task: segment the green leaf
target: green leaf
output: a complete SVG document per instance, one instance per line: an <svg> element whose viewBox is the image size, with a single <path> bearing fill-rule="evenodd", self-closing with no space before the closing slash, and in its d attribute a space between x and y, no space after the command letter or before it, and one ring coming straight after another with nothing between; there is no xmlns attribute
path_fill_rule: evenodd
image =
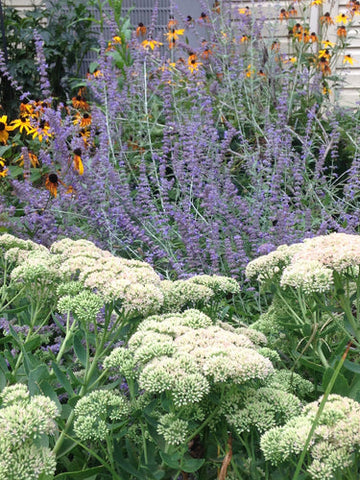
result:
<svg viewBox="0 0 360 480"><path fill-rule="evenodd" d="M340 395L347 396L350 388L346 379L344 375L340 373L337 376L336 381L333 387L332 392ZM322 386L324 390L325 391L333 375L334 375L335 369L331 367L330 367L325 370L325 371L323 375L322 384Z"/></svg>
<svg viewBox="0 0 360 480"><path fill-rule="evenodd" d="M70 396L74 396L74 391L65 373L60 369L56 363L52 362L51 365L58 380L65 390Z"/></svg>
<svg viewBox="0 0 360 480"><path fill-rule="evenodd" d="M49 383L45 381L42 381L40 385L40 389L43 394L51 399L56 405L59 412L63 411L62 410L62 406L55 391Z"/></svg>
<svg viewBox="0 0 360 480"><path fill-rule="evenodd" d="M82 331L78 331L75 335L73 341L73 345L75 353L81 364L85 367L86 367L87 363L87 353L84 347L81 342L81 340L83 337L83 333Z"/></svg>
<svg viewBox="0 0 360 480"><path fill-rule="evenodd" d="M164 463L168 466L174 469L178 470L180 467L180 463L182 456L180 453L176 452L172 454L170 454L160 451L160 455Z"/></svg>
<svg viewBox="0 0 360 480"><path fill-rule="evenodd" d="M0 391L2 391L5 387L7 383L7 379L5 373L2 371L0 371Z"/></svg>
<svg viewBox="0 0 360 480"><path fill-rule="evenodd" d="M357 364L348 360L345 360L343 366L348 370L355 373L360 374L360 364Z"/></svg>
<svg viewBox="0 0 360 480"><path fill-rule="evenodd" d="M80 479L84 480L87 479L96 478L95 476L102 473L107 470L102 466L97 466L99 467L94 467L83 470L73 472L65 473L61 473L55 476L53 480L65 480Z"/></svg>
<svg viewBox="0 0 360 480"><path fill-rule="evenodd" d="M200 469L205 462L205 459L199 459L191 457L188 453L186 453L183 458L181 462L181 469L186 472L189 473L193 473Z"/></svg>
<svg viewBox="0 0 360 480"><path fill-rule="evenodd" d="M44 379L49 377L49 373L47 367L44 365L39 365L39 366L32 370L30 372L28 376L28 384L30 395L34 395L40 393L39 383Z"/></svg>

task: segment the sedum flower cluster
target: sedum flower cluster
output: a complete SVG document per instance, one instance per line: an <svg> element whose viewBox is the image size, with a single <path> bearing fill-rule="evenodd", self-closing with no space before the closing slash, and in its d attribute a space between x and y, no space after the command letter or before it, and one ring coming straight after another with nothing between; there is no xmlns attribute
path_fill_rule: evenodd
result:
<svg viewBox="0 0 360 480"><path fill-rule="evenodd" d="M83 441L93 440L102 441L109 435L111 428L111 423L120 421L126 419L130 412L130 408L128 400L122 395L109 390L96 390L87 395L79 400L75 407L75 415L74 430L76 435Z"/></svg>
<svg viewBox="0 0 360 480"><path fill-rule="evenodd" d="M54 419L58 414L55 403L48 398L43 396L30 397L25 385L18 384L4 389L0 396L2 402L0 410L0 480L30 480L45 479L50 480L54 476L56 465L55 456L47 445L48 435L55 433L56 427Z"/></svg>
<svg viewBox="0 0 360 480"><path fill-rule="evenodd" d="M300 414L302 409L302 405L299 399L294 395L285 391L281 388L262 387L257 389L248 388L230 396L223 406L226 420L239 436L244 432L249 432L253 428L262 433L278 425L282 425L292 418Z"/></svg>
<svg viewBox="0 0 360 480"><path fill-rule="evenodd" d="M100 308L94 294L104 303L119 301L125 313L137 312L144 316L161 312L178 311L195 305L199 302L208 302L218 298L239 292L239 286L235 280L220 276L200 275L187 280L173 281L163 281L150 265L144 262L116 257L87 240L72 240L68 238L57 241L48 249L29 240L23 240L4 233L0 238L0 252L3 251L3 256L11 265L11 278L14 285L21 288L25 285L33 293L52 300L60 298L59 309L63 312L71 310L79 316L81 311L89 312L84 321L89 322Z"/></svg>
<svg viewBox="0 0 360 480"><path fill-rule="evenodd" d="M333 272L348 272L357 274L360 263L360 236L342 233L333 233L331 234L305 239L303 243L289 246L283 245L267 255L258 258L250 262L246 268L246 274L248 278L255 278L261 282L278 279L282 287L290 286L301 290L307 294L315 292L321 293L330 290L333 285Z"/></svg>
<svg viewBox="0 0 360 480"><path fill-rule="evenodd" d="M57 256L53 256L46 247L35 243L29 240L23 240L8 234L4 234L0 236L0 252L2 251L4 260L9 264L11 283L12 287L17 289L24 288L33 299L39 298L44 302L45 300L50 301L54 300L57 285L68 277L68 272L60 271L61 259Z"/></svg>
<svg viewBox="0 0 360 480"><path fill-rule="evenodd" d="M163 312L174 311L180 311L187 307L195 307L199 302L207 303L228 295L233 295L240 292L240 288L238 283L234 279L222 276L198 275L185 280L171 281L165 280L161 282L161 287L164 297Z"/></svg>
<svg viewBox="0 0 360 480"><path fill-rule="evenodd" d="M60 255L63 261L61 269L72 273L72 278L77 280L83 285L84 289L95 292L105 303L113 301L121 301L126 313L137 311L144 315L159 311L163 303L163 295L160 288L160 278L148 263L116 257L109 252L100 249L91 242L84 240L63 239L54 243L51 247L51 252Z"/></svg>
<svg viewBox="0 0 360 480"><path fill-rule="evenodd" d="M308 448L308 453L312 462L308 465L307 470L311 477L316 480L330 480L336 478L339 471L351 465L353 461L353 452L359 452L360 444L360 404L352 399L333 394L328 398ZM321 399L306 405L300 415L292 418L283 426L272 428L261 437L261 448L266 459L275 465L290 459L295 455L300 454L303 449L320 404Z"/></svg>
<svg viewBox="0 0 360 480"><path fill-rule="evenodd" d="M139 324L138 330L130 339L127 347L116 348L105 360L104 367L116 369L119 374L124 374L124 357L127 370L131 366L141 389L154 394L168 392L176 406L184 406L199 402L209 393L212 386L228 382L240 385L246 384L250 380L265 380L274 370L271 362L257 351L257 345L246 335L246 331L238 332L235 328L227 330L218 325L213 325L211 319L199 311L190 309L183 313L151 316ZM261 341L265 340L261 335Z"/></svg>

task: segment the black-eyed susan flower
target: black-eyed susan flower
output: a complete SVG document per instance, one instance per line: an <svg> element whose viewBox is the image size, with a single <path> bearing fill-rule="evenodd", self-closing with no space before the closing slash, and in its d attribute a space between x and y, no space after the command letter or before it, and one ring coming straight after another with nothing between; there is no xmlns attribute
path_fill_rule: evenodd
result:
<svg viewBox="0 0 360 480"><path fill-rule="evenodd" d="M338 14L335 18L336 23L340 24L347 25L349 21L349 17L344 13Z"/></svg>
<svg viewBox="0 0 360 480"><path fill-rule="evenodd" d="M28 154L30 161L32 167L35 168L39 166L40 165L39 162L38 157L34 154L30 152L28 152ZM20 167L24 165L24 155L22 154L17 161Z"/></svg>
<svg viewBox="0 0 360 480"><path fill-rule="evenodd" d="M59 185L59 180L58 175L54 173L51 173L47 175L45 182L45 186L52 196L55 198L57 197L57 192Z"/></svg>
<svg viewBox="0 0 360 480"><path fill-rule="evenodd" d="M30 130L29 133L32 137L34 139L38 138L38 139L41 143L43 139L49 140L48 139L53 136L52 135L49 124L44 120L41 120L39 124L35 127Z"/></svg>
<svg viewBox="0 0 360 480"><path fill-rule="evenodd" d="M30 120L29 116L20 115L19 119L16 119L10 123L10 126L14 129L20 128L19 129L20 133L21 133L25 130L26 133L29 134L31 129L33 128L31 124L30 125Z"/></svg>
<svg viewBox="0 0 360 480"><path fill-rule="evenodd" d="M210 58L209 57L213 54L212 50L208 47L206 47L204 51L201 54L201 58L206 60Z"/></svg>
<svg viewBox="0 0 360 480"><path fill-rule="evenodd" d="M3 177L7 176L8 172L8 168L6 168L6 163L4 158L0 157L0 178Z"/></svg>
<svg viewBox="0 0 360 480"><path fill-rule="evenodd" d="M187 15L186 20L185 20L188 25L190 25L194 23L194 22L193 18L189 15Z"/></svg>
<svg viewBox="0 0 360 480"><path fill-rule="evenodd" d="M337 36L340 38L346 38L347 36L347 31L345 26L339 26L337 29Z"/></svg>
<svg viewBox="0 0 360 480"><path fill-rule="evenodd" d="M318 54L318 58L326 58L324 59L329 60L331 55L329 50L327 49L323 49L319 50Z"/></svg>
<svg viewBox="0 0 360 480"><path fill-rule="evenodd" d="M240 37L240 42L243 43L245 43L249 41L249 37L246 35L242 35L241 39Z"/></svg>
<svg viewBox="0 0 360 480"><path fill-rule="evenodd" d="M75 170L80 174L78 175L83 175L84 171L83 163L81 157L81 155L82 153L80 148L76 148L73 152L74 156L73 157L73 161Z"/></svg>
<svg viewBox="0 0 360 480"><path fill-rule="evenodd" d="M171 15L169 16L169 20L167 26L167 27L169 30L176 27L178 24L177 20L175 19L173 15Z"/></svg>
<svg viewBox="0 0 360 480"><path fill-rule="evenodd" d="M282 8L280 12L279 17L280 21L285 20L289 18L289 12L284 8Z"/></svg>
<svg viewBox="0 0 360 480"><path fill-rule="evenodd" d="M276 51L274 52L279 52L280 50L280 43L277 39L276 41L273 41L271 46L271 50Z"/></svg>
<svg viewBox="0 0 360 480"><path fill-rule="evenodd" d="M83 96L78 94L78 95L72 98L72 103L74 107L74 108L79 109L85 110L89 110L90 108L89 104L87 102Z"/></svg>
<svg viewBox="0 0 360 480"><path fill-rule="evenodd" d="M90 114L86 112L83 114L82 114L78 112L75 116L73 123L74 125L78 125L83 128L84 127L90 126L92 121L92 118Z"/></svg>
<svg viewBox="0 0 360 480"><path fill-rule="evenodd" d="M355 1L350 1L347 6L348 6L349 11L351 16L358 15L360 15L360 2L357 0Z"/></svg>
<svg viewBox="0 0 360 480"><path fill-rule="evenodd" d="M213 4L212 11L213 12L219 14L220 14L220 2L217 0L215 0Z"/></svg>
<svg viewBox="0 0 360 480"><path fill-rule="evenodd" d="M244 7L238 8L238 13L241 15L250 15L251 13L250 9L247 5L246 7L242 8Z"/></svg>
<svg viewBox="0 0 360 480"><path fill-rule="evenodd" d="M319 63L318 63L320 71L322 72L325 77L325 75L329 75L331 74L331 70L329 64L328 59L324 58L326 57L322 57L320 58L319 59Z"/></svg>
<svg viewBox="0 0 360 480"><path fill-rule="evenodd" d="M297 23L293 26L292 31L293 35L296 36L302 34L303 30L303 28L301 24L299 23Z"/></svg>
<svg viewBox="0 0 360 480"><path fill-rule="evenodd" d="M348 63L348 64L352 65L354 64L354 60L352 56L350 55L352 54L347 54L344 56L343 63L344 64Z"/></svg>
<svg viewBox="0 0 360 480"><path fill-rule="evenodd" d="M151 38L149 39L144 40L141 44L145 49L151 48L151 50L153 50L158 46L162 45L164 44L160 42L152 39Z"/></svg>
<svg viewBox="0 0 360 480"><path fill-rule="evenodd" d="M329 39L325 40L321 42L325 49L334 47L336 45L335 43L330 41L328 40Z"/></svg>
<svg viewBox="0 0 360 480"><path fill-rule="evenodd" d="M200 14L199 21L204 22L209 22L209 20L208 15L204 12L203 12Z"/></svg>
<svg viewBox="0 0 360 480"><path fill-rule="evenodd" d="M32 103L27 103L24 102L20 103L20 114L25 116L28 115L32 115L34 112L34 107Z"/></svg>
<svg viewBox="0 0 360 480"><path fill-rule="evenodd" d="M13 130L13 128L9 125L7 123L7 117L6 115L2 115L4 116L0 117L0 142L3 142L1 143L6 144L9 136L9 131Z"/></svg>
<svg viewBox="0 0 360 480"><path fill-rule="evenodd" d="M255 73L255 71L251 64L250 63L247 67L247 69L245 71L245 76L248 78L252 78Z"/></svg>
<svg viewBox="0 0 360 480"><path fill-rule="evenodd" d="M185 30L184 29L180 29L176 30L174 28L170 30L168 30L170 31L163 35L165 35L169 43L169 46L171 49L172 47L170 44L174 45L179 36L183 35Z"/></svg>
<svg viewBox="0 0 360 480"><path fill-rule="evenodd" d="M292 7L291 5L288 11L289 17L296 17L298 13L293 4Z"/></svg>
<svg viewBox="0 0 360 480"><path fill-rule="evenodd" d="M139 37L144 37L146 35L147 31L147 29L145 25L141 22L137 24L138 25L136 29L136 36Z"/></svg>
<svg viewBox="0 0 360 480"><path fill-rule="evenodd" d="M319 41L317 36L315 32L312 32L310 35L310 41L313 43L318 43L318 41Z"/></svg>
<svg viewBox="0 0 360 480"><path fill-rule="evenodd" d="M320 16L320 23L322 24L329 25L333 25L334 23L334 22L329 12L326 12L324 15Z"/></svg>
<svg viewBox="0 0 360 480"><path fill-rule="evenodd" d="M192 74L195 70L196 72L201 64L198 60L197 55L193 53L188 58L188 67Z"/></svg>
<svg viewBox="0 0 360 480"><path fill-rule="evenodd" d="M321 5L323 4L323 0L314 0L311 2L311 6L317 5Z"/></svg>

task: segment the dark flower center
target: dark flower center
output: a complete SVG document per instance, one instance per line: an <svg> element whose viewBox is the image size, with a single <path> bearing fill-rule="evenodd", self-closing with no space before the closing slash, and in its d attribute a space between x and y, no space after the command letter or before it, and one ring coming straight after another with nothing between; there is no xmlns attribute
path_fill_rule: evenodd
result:
<svg viewBox="0 0 360 480"><path fill-rule="evenodd" d="M6 125L4 124L6 123L0 122L0 131L6 130L5 129Z"/></svg>
<svg viewBox="0 0 360 480"><path fill-rule="evenodd" d="M88 119L89 118L89 114L87 113L86 112L83 116L84 119Z"/></svg>
<svg viewBox="0 0 360 480"><path fill-rule="evenodd" d="M81 150L80 148L76 148L73 153L78 156L81 156Z"/></svg>
<svg viewBox="0 0 360 480"><path fill-rule="evenodd" d="M57 185L58 183L58 176L56 174L52 173L51 175L50 173L48 178L50 182Z"/></svg>

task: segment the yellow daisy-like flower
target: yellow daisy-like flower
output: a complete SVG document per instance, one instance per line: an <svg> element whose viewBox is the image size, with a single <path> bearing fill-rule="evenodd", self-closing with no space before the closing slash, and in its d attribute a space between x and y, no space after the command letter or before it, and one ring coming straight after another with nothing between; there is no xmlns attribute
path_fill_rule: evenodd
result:
<svg viewBox="0 0 360 480"><path fill-rule="evenodd" d="M251 13L250 9L247 5L245 8L240 8L238 9L238 13L241 15L250 15Z"/></svg>
<svg viewBox="0 0 360 480"><path fill-rule="evenodd" d="M352 56L350 54L346 54L344 57L343 62L343 64L349 63L348 64L352 65L354 64L354 60Z"/></svg>
<svg viewBox="0 0 360 480"><path fill-rule="evenodd" d="M46 121L42 120L38 126L30 130L29 134L31 134L33 139L37 138L41 143L43 139L44 139L48 140L51 136L52 138L52 133L50 131L50 127L47 123Z"/></svg>
<svg viewBox="0 0 360 480"><path fill-rule="evenodd" d="M8 174L8 170L5 165L5 159L1 157L0 158L0 178L3 177L4 177Z"/></svg>
<svg viewBox="0 0 360 480"><path fill-rule="evenodd" d="M29 118L23 115L21 115L20 118L13 121L10 124L13 129L19 128L21 134L24 130L28 135L29 133L33 127L31 126Z"/></svg>
<svg viewBox="0 0 360 480"><path fill-rule="evenodd" d="M151 48L151 50L153 50L158 46L163 45L163 43L157 41L152 39L146 39L148 40L144 40L141 44L145 49Z"/></svg>
<svg viewBox="0 0 360 480"><path fill-rule="evenodd" d="M73 153L74 153L73 161L75 170L80 174L78 175L83 175L84 171L83 163L81 157L81 153L82 153L80 148L76 148Z"/></svg>
<svg viewBox="0 0 360 480"><path fill-rule="evenodd" d="M9 131L13 130L13 128L11 126L7 125L7 117L6 115L2 115L4 116L0 117L0 142L6 144L9 136Z"/></svg>
<svg viewBox="0 0 360 480"><path fill-rule="evenodd" d="M247 78L251 78L255 73L255 71L252 66L253 65L249 64L245 72L245 74Z"/></svg>
<svg viewBox="0 0 360 480"><path fill-rule="evenodd" d="M323 4L323 0L313 0L311 4L311 6L317 5L321 5Z"/></svg>
<svg viewBox="0 0 360 480"><path fill-rule="evenodd" d="M188 67L192 74L195 70L196 72L201 64L201 62L198 62L197 55L195 54L191 54L188 59Z"/></svg>
<svg viewBox="0 0 360 480"><path fill-rule="evenodd" d="M318 54L318 58L324 58L328 60L329 58L330 60L330 53L328 49L321 49L323 50L319 50Z"/></svg>
<svg viewBox="0 0 360 480"><path fill-rule="evenodd" d="M40 165L39 162L38 157L34 154L30 152L28 152L29 157L31 165L34 168L38 167ZM24 165L24 155L21 155L17 161L20 167Z"/></svg>
<svg viewBox="0 0 360 480"><path fill-rule="evenodd" d="M349 17L344 13L338 14L335 18L336 23L346 25L349 21Z"/></svg>
<svg viewBox="0 0 360 480"><path fill-rule="evenodd" d="M169 42L174 39L175 40L176 40L180 37L179 36L183 35L185 30L184 29L174 30L176 29L171 29L170 31L165 34L164 34Z"/></svg>
<svg viewBox="0 0 360 480"><path fill-rule="evenodd" d="M335 43L328 40L323 41L321 42L325 49L329 48L330 46L331 48L334 47L336 44Z"/></svg>
<svg viewBox="0 0 360 480"><path fill-rule="evenodd" d="M90 114L86 112L82 114L79 112L77 112L73 121L73 124L76 125L80 125L81 128L91 125L92 121L92 118Z"/></svg>

